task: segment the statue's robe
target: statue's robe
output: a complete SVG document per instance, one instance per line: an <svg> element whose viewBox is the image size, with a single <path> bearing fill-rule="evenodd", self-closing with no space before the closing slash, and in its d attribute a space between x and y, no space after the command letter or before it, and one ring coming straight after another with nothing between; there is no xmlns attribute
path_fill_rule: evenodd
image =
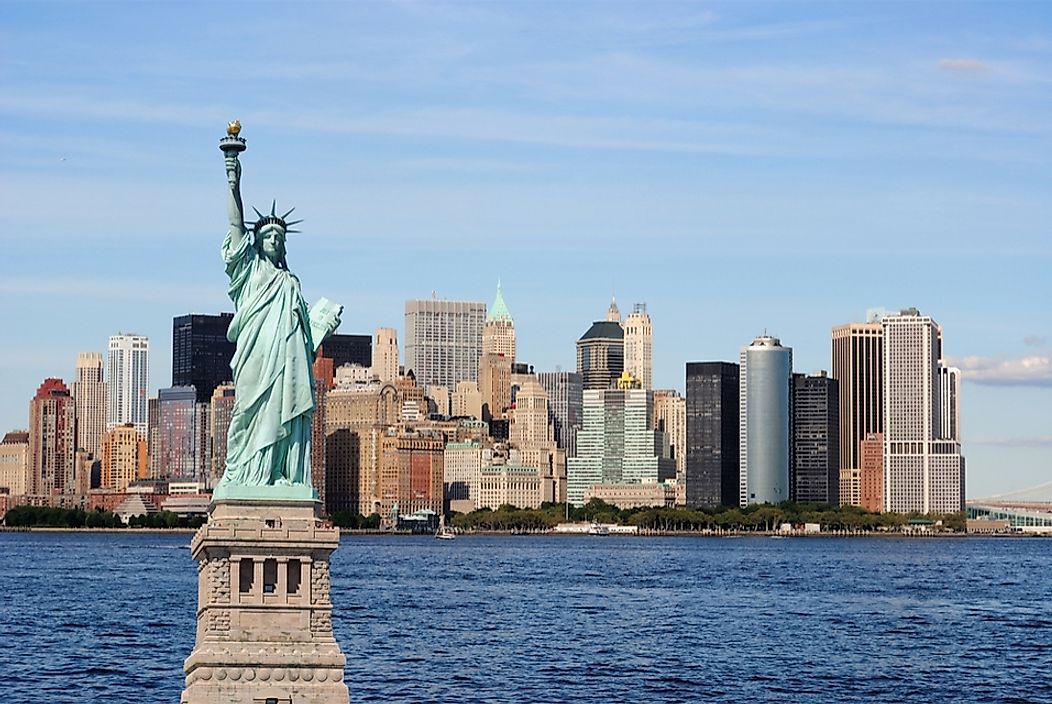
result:
<svg viewBox="0 0 1052 704"><path fill-rule="evenodd" d="M307 307L301 293L299 280L286 269L278 268L259 252L250 233L245 233L236 247L229 233L223 243L222 252L230 282L229 294L237 310L228 330L228 339L237 346L231 364L235 389L235 401L229 428L225 473L220 484L240 485L299 484L310 485L311 431L315 402L312 366L315 351Z"/></svg>

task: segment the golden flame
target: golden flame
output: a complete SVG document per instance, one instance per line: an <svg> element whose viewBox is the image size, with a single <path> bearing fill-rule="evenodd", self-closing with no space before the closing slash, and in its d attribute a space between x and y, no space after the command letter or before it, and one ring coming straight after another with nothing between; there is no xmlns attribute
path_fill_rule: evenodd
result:
<svg viewBox="0 0 1052 704"><path fill-rule="evenodd" d="M240 120L236 119L228 123L227 130L228 135L235 137L239 135L241 129L241 125Z"/></svg>

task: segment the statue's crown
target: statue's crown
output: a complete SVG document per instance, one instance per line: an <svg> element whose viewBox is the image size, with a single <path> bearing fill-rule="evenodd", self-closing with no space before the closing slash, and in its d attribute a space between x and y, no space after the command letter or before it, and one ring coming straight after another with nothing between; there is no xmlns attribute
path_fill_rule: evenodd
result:
<svg viewBox="0 0 1052 704"><path fill-rule="evenodd" d="M254 233L258 233L266 226L272 224L280 225L286 234L300 232L290 227L303 221L301 220L287 221L286 218L296 209L293 208L281 215L276 215L276 201L272 201L272 206L271 213L267 216L254 207L253 209L259 218L251 228Z"/></svg>

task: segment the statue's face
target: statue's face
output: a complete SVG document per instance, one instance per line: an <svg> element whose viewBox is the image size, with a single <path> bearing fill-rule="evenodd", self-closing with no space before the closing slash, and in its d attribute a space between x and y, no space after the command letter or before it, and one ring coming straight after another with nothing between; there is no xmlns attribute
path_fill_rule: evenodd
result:
<svg viewBox="0 0 1052 704"><path fill-rule="evenodd" d="M260 242L261 250L264 256L273 263L276 264L284 259L286 254L285 243L285 232L278 224L270 224L265 226L260 234Z"/></svg>

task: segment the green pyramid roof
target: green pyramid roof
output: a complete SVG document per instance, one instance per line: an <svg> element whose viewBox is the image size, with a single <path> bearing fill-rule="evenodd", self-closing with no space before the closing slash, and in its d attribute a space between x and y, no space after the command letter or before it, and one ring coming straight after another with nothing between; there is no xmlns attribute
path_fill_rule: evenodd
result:
<svg viewBox="0 0 1052 704"><path fill-rule="evenodd" d="M512 317L507 307L502 294L502 285L498 280L496 295L487 316L487 320L505 320L512 321Z"/></svg>

